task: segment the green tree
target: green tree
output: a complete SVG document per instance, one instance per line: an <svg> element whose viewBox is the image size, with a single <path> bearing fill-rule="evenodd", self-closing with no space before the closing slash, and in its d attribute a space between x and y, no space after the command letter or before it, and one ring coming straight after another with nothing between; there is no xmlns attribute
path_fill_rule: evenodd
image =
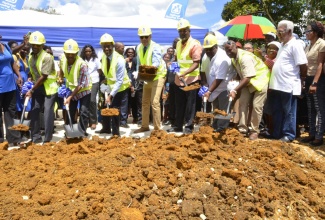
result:
<svg viewBox="0 0 325 220"><path fill-rule="evenodd" d="M313 19L320 20L324 20L325 8L325 0L233 0L225 4L222 14L222 18L226 21L230 20L237 16L242 15L254 15L267 17L275 26L280 21L285 19L293 21L297 26L295 32L301 34L301 32L309 21Z"/></svg>

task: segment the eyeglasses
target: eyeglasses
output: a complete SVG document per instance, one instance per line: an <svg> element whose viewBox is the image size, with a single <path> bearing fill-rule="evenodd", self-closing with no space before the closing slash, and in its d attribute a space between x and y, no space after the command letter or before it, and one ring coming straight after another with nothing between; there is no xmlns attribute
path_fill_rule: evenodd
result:
<svg viewBox="0 0 325 220"><path fill-rule="evenodd" d="M278 51L278 50L270 48L266 49L269 51L275 52L273 51Z"/></svg>
<svg viewBox="0 0 325 220"><path fill-rule="evenodd" d="M276 33L281 35L282 34L283 34L287 31L285 30L277 30L277 32Z"/></svg>
<svg viewBox="0 0 325 220"><path fill-rule="evenodd" d="M308 33L313 32L313 30L307 30L303 33L306 34L310 34Z"/></svg>
<svg viewBox="0 0 325 220"><path fill-rule="evenodd" d="M254 48L251 47L244 47L244 50L250 50Z"/></svg>
<svg viewBox="0 0 325 220"><path fill-rule="evenodd" d="M150 37L148 36L140 36L140 39L148 39Z"/></svg>

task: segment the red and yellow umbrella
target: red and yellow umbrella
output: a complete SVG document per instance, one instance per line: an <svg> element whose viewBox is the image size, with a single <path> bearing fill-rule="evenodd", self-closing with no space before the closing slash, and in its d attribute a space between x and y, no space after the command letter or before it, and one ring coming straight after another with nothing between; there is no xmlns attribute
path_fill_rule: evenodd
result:
<svg viewBox="0 0 325 220"><path fill-rule="evenodd" d="M268 19L264 17L250 15L247 15L243 16L238 16L231 20L225 23L218 31L224 35L230 37L242 39L247 40L245 39L264 38L264 34L265 34L269 32L276 32L275 26Z"/></svg>

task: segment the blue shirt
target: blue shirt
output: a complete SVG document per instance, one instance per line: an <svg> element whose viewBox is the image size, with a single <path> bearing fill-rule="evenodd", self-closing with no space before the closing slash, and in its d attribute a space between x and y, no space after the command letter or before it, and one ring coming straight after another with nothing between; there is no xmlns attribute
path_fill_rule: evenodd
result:
<svg viewBox="0 0 325 220"><path fill-rule="evenodd" d="M152 61L152 66L154 66L158 68L160 65L160 61L162 56L161 52L161 48L160 48L159 44L155 43L153 46ZM137 70L139 69L139 65L141 65L139 55L137 55ZM151 45L146 46L148 47Z"/></svg>
<svg viewBox="0 0 325 220"><path fill-rule="evenodd" d="M125 60L121 57L119 56L117 60L116 71L116 81L112 90L110 93L110 95L114 97L122 85L123 84L125 69ZM111 60L112 60L112 53L108 58Z"/></svg>
<svg viewBox="0 0 325 220"><path fill-rule="evenodd" d="M0 53L0 93L10 92L11 91L16 90L16 84L14 76L15 75L13 69L12 70L12 65L14 62L11 52L9 49L9 47L6 47L4 44L4 52L2 53Z"/></svg>

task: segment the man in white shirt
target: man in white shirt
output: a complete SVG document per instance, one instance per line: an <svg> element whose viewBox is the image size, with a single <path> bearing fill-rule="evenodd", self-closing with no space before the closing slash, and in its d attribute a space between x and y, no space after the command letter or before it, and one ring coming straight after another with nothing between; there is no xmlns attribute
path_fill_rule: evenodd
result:
<svg viewBox="0 0 325 220"><path fill-rule="evenodd" d="M227 90L227 85L228 81L234 77L234 70L231 64L231 60L223 49L218 48L216 36L210 34L205 37L203 46L205 50L207 56L210 61L208 66L207 71L205 71L207 81L209 89L204 95L209 102L213 102L213 108L226 111L229 102ZM220 120L214 120L213 125L214 131L219 132L228 127L229 123L229 120Z"/></svg>
<svg viewBox="0 0 325 220"><path fill-rule="evenodd" d="M277 34L280 42L282 42L282 47L278 52L272 71L269 86L270 91L268 97L272 104L272 118L274 130L272 136L276 139L280 139L284 142L289 142L294 140L296 136L296 124L297 96L301 94L301 79L299 78L306 76L307 72L307 59L303 48L292 35L294 26L292 21L281 20L278 25Z"/></svg>

